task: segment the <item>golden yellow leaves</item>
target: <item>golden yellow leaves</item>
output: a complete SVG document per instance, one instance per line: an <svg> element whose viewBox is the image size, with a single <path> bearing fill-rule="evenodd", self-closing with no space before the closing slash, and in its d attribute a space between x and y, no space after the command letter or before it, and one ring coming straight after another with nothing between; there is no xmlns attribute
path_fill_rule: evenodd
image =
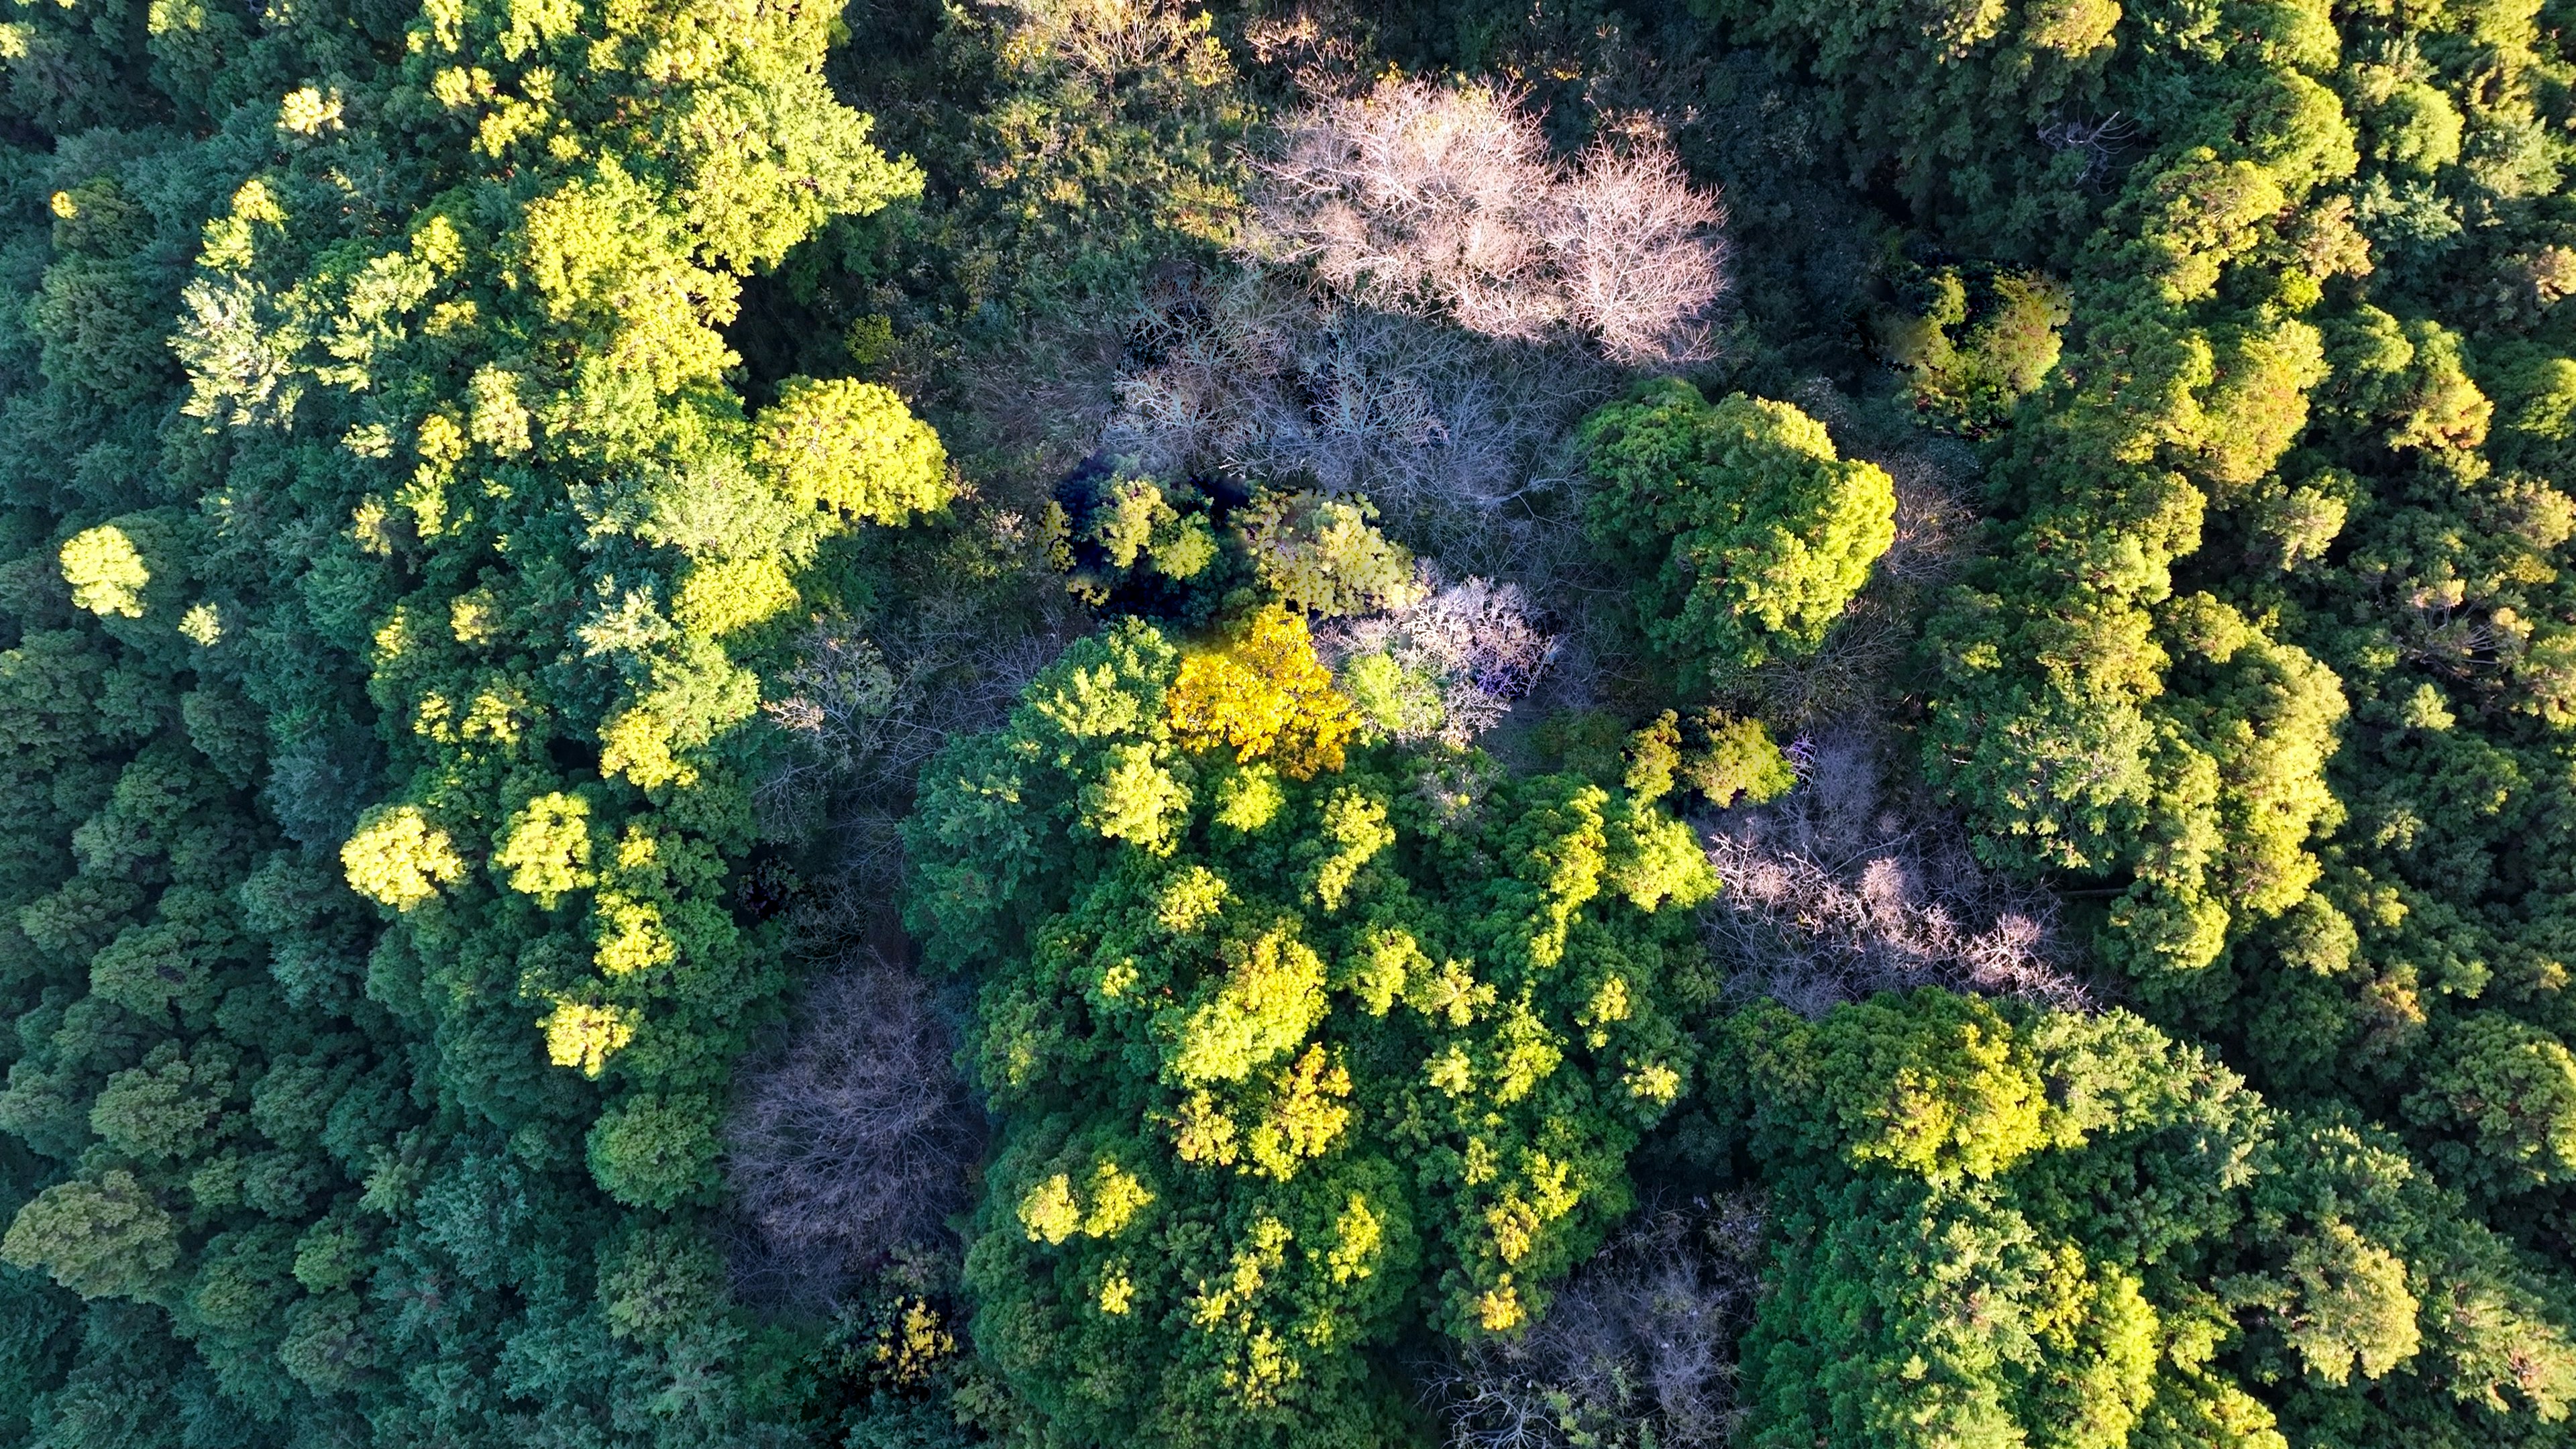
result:
<svg viewBox="0 0 2576 1449"><path fill-rule="evenodd" d="M1286 803L1286 794L1274 770L1265 765L1254 764L1225 776L1218 782L1213 818L1216 823L1243 834L1256 833L1270 824Z"/></svg>
<svg viewBox="0 0 2576 1449"><path fill-rule="evenodd" d="M1332 1281L1339 1284L1371 1276L1384 1242L1384 1219L1371 1210L1366 1199L1358 1193L1351 1193L1335 1222L1335 1242L1326 1254L1327 1267Z"/></svg>
<svg viewBox="0 0 2576 1449"><path fill-rule="evenodd" d="M1239 1129L1232 1116L1223 1111L1210 1091L1200 1090L1185 1097L1167 1123L1177 1155L1186 1163L1232 1166L1240 1156Z"/></svg>
<svg viewBox="0 0 2576 1449"><path fill-rule="evenodd" d="M662 912L656 903L615 891L602 891L596 907L598 923L594 953L595 962L607 976L618 977L666 963L676 958L676 945L664 929Z"/></svg>
<svg viewBox="0 0 2576 1449"><path fill-rule="evenodd" d="M476 589L452 599L450 605L450 632L457 642L471 646L490 643L496 639L499 622L494 596L487 589Z"/></svg>
<svg viewBox="0 0 2576 1449"><path fill-rule="evenodd" d="M1165 769L1155 746L1130 743L1111 746L1107 753L1108 767L1085 786L1080 795L1082 824L1105 838L1123 839L1140 848L1160 854L1169 852L1177 843L1178 827L1185 825L1192 792Z"/></svg>
<svg viewBox="0 0 2576 1449"><path fill-rule="evenodd" d="M565 893L590 885L591 841L588 828L589 804L578 796L548 792L531 800L505 825L503 845L492 861L496 871L505 871L510 888L537 897L541 904L551 909Z"/></svg>
<svg viewBox="0 0 2576 1449"><path fill-rule="evenodd" d="M1384 1017L1397 999L1405 996L1409 982L1432 968L1414 935L1398 927L1378 927L1367 932L1361 939L1359 952L1347 975L1335 984L1352 992L1371 1016Z"/></svg>
<svg viewBox="0 0 2576 1449"><path fill-rule="evenodd" d="M646 381L665 396L693 383L715 382L736 359L713 327L732 318L739 290L736 278L693 265L676 219L666 214L652 191L611 162L602 162L594 177L572 180L529 203L523 215L514 281L533 287L548 319L584 337L586 350L620 374Z"/></svg>
<svg viewBox="0 0 2576 1449"><path fill-rule="evenodd" d="M801 596L777 559L765 555L747 558L702 561L691 566L673 603L673 619L686 631L719 639L757 627L795 608Z"/></svg>
<svg viewBox="0 0 2576 1449"><path fill-rule="evenodd" d="M541 1024L552 1065L580 1068L586 1077L597 1079L609 1057L630 1043L638 1023L635 1013L619 1007L590 1005L559 999L553 1012Z"/></svg>
<svg viewBox="0 0 2576 1449"><path fill-rule="evenodd" d="M871 1360L877 1371L897 1385L910 1388L926 1384L942 1363L957 1353L958 1342L939 1314L925 1299L915 1297L900 1300L901 1316L878 1327Z"/></svg>
<svg viewBox="0 0 2576 1449"><path fill-rule="evenodd" d="M466 869L447 832L432 825L418 806L402 805L371 809L342 848L341 856L348 885L364 897L406 912L436 896L440 887L461 881Z"/></svg>
<svg viewBox="0 0 2576 1449"><path fill-rule="evenodd" d="M1106 1157L1098 1160L1078 1192L1069 1173L1057 1173L1037 1183L1023 1196L1016 1213L1029 1240L1060 1244L1076 1234L1097 1238L1114 1237L1155 1199L1155 1195L1141 1179Z"/></svg>
<svg viewBox="0 0 2576 1449"><path fill-rule="evenodd" d="M1298 1059L1229 1111L1210 1090L1198 1090L1185 1097L1165 1124L1180 1160L1196 1165L1230 1166L1283 1183L1294 1177L1304 1161L1322 1156L1338 1141L1350 1121L1351 1111L1344 1104L1353 1089L1349 1073L1337 1055L1318 1044L1309 1046ZM1248 1132L1238 1126L1238 1113L1254 1121Z"/></svg>
<svg viewBox="0 0 2576 1449"><path fill-rule="evenodd" d="M1294 922L1283 921L1249 940L1225 942L1221 949L1228 968L1214 991L1185 1013L1173 1012L1173 1042L1165 1057L1165 1071L1172 1080L1191 1086L1244 1081L1255 1068L1295 1049L1326 1014L1325 965L1319 954L1295 936Z"/></svg>
<svg viewBox="0 0 2576 1449"><path fill-rule="evenodd" d="M306 85L284 96L280 103L275 129L288 134L310 137L342 129L343 98L336 85L326 92L312 85Z"/></svg>
<svg viewBox="0 0 2576 1449"><path fill-rule="evenodd" d="M1660 1063L1648 1063L1624 1074L1621 1079L1633 1099L1668 1106L1678 1097L1682 1083L1680 1075L1673 1067Z"/></svg>
<svg viewBox="0 0 2576 1449"><path fill-rule="evenodd" d="M1248 1134L1247 1149L1254 1165L1266 1175L1283 1182L1294 1175L1299 1161L1322 1155L1342 1133L1350 1119L1350 1110L1342 1104L1353 1088L1348 1070L1318 1045L1312 1045L1290 1068L1275 1077L1264 1117Z"/></svg>
<svg viewBox="0 0 2576 1449"><path fill-rule="evenodd" d="M60 569L77 605L100 617L138 618L145 612L142 592L152 576L142 556L126 532L113 524L94 527L75 535L63 545L59 557Z"/></svg>
<svg viewBox="0 0 2576 1449"><path fill-rule="evenodd" d="M692 786L697 781L697 771L677 758L670 747L669 726L654 710L641 704L626 707L606 722L601 731L601 771L605 776L622 774L639 787L649 790L666 785Z"/></svg>
<svg viewBox="0 0 2576 1449"><path fill-rule="evenodd" d="M221 611L213 604L202 601L191 606L182 617L177 627L180 634L202 647L210 648L220 641L224 632Z"/></svg>
<svg viewBox="0 0 2576 1449"><path fill-rule="evenodd" d="M596 994L618 995L620 980L679 959L680 944L667 927L663 906L668 893L658 840L651 832L631 823L610 850L594 844L588 803L577 796L555 793L532 798L506 825L491 868L514 889L533 896L550 909L573 889L595 889L590 915L594 963L601 976L587 985L545 992L555 1009L539 1023L553 1064L578 1068L596 1078L609 1058L628 1045L645 1021L640 1007L596 1000Z"/></svg>
<svg viewBox="0 0 2576 1449"><path fill-rule="evenodd" d="M791 378L782 385L779 401L758 416L752 461L784 495L810 507L821 507L840 517L895 524L944 505L951 494L945 451L934 430L914 416L898 395L881 385L842 379Z"/></svg>
<svg viewBox="0 0 2576 1449"><path fill-rule="evenodd" d="M2047 1091L2028 1045L1982 1002L1961 1007L1950 1020L1932 1022L1899 1048L1904 1054L1879 1086L1839 1109L1856 1130L1847 1152L1856 1163L1878 1162L1937 1181L1988 1178L2047 1143Z"/></svg>
<svg viewBox="0 0 2576 1449"><path fill-rule="evenodd" d="M1133 1280L1123 1267L1113 1267L1103 1275L1096 1301L1102 1313L1114 1316L1126 1316L1131 1310L1134 1292Z"/></svg>
<svg viewBox="0 0 2576 1449"><path fill-rule="evenodd" d="M1351 789L1338 789L1326 800L1322 813L1322 837L1335 848L1318 863L1312 888L1317 901L1327 913L1337 912L1359 871L1396 840L1385 802Z"/></svg>
<svg viewBox="0 0 2576 1449"><path fill-rule="evenodd" d="M1260 1406L1274 1403L1281 1388L1300 1373L1303 1365L1284 1351L1277 1334L1255 1307L1266 1286L1283 1277L1294 1232L1277 1218L1266 1215L1255 1220L1242 1246L1233 1253L1229 1272L1212 1285L1203 1283L1188 1304L1193 1325L1203 1330L1230 1328L1241 1344L1224 1376L1229 1388L1247 1405Z"/></svg>
<svg viewBox="0 0 2576 1449"><path fill-rule="evenodd" d="M532 446L531 416L520 396L520 381L514 374L488 364L478 369L469 383L470 417L468 432L474 442L486 448L496 457L512 457L528 452Z"/></svg>
<svg viewBox="0 0 2576 1449"><path fill-rule="evenodd" d="M1159 889L1156 914L1158 922L1165 930L1178 934L1194 932L1220 912L1229 889L1225 881L1202 865L1192 865L1166 881Z"/></svg>
<svg viewBox="0 0 2576 1449"><path fill-rule="evenodd" d="M1233 749L1239 762L1269 759L1284 773L1299 780L1342 767L1345 745L1357 732L1358 720L1348 701L1333 688L1330 673L1316 656L1304 618L1274 604L1255 614L1231 644L1184 658L1166 700L1167 721L1182 745L1193 750Z"/></svg>

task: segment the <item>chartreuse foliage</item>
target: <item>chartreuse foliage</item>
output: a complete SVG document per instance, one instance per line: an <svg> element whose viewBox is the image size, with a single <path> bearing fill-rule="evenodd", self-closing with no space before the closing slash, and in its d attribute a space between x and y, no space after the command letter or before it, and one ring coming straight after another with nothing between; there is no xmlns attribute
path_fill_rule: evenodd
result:
<svg viewBox="0 0 2576 1449"><path fill-rule="evenodd" d="M2266 1106L2224 1068L2124 1011L2095 1016L2017 1010L1928 989L1845 1007L1814 1023L1768 1005L1729 1019L1706 1055L1716 1135L1698 1149L1768 1188L1773 1214L1768 1290L1741 1350L1750 1443L1760 1446L2284 1446L2275 1404L2336 1425L2329 1443L2382 1443L2403 1422L2459 1442L2514 1441L2516 1426L2560 1426L2576 1394L2576 1353L2563 1298L2380 1133L2337 1114L2287 1115Z"/></svg>
<svg viewBox="0 0 2576 1449"><path fill-rule="evenodd" d="M2374 1162L2413 1182L2436 1182L2519 1248L2563 1269L2570 1197L2560 1162L2570 1032L2572 764L2571 401L2576 401L2576 227L2566 214L2568 57L2556 16L2533 4L2408 7L2225 3L1960 8L1931 23L1889 8L1703 0L1697 11L1816 82L1801 94L1843 168L1905 198L1910 249L1960 259L1960 275L2065 277L2064 352L1987 450L1992 547L1929 628L1927 767L1974 816L1990 858L2110 897L2098 943L2160 1023L2208 1043L2275 1101L2353 1114L2405 1140L2373 1139ZM2293 1439L2324 1443L2549 1436L2502 1414L2465 1429L2417 1397L2265 1388ZM1906 299L1953 347L1980 326L1966 296ZM1925 386L1938 347L1895 348ZM2356 1285L2387 1272L2356 1257Z"/></svg>
<svg viewBox="0 0 2576 1449"><path fill-rule="evenodd" d="M1060 485L1046 512L1052 562L1067 574L1067 590L1085 603L1189 625L1243 612L1266 601L1323 618L1363 614L1419 601L1420 587L1412 554L1375 528L1376 509L1363 496L1333 497L1311 490L1265 490L1237 505L1196 485L1166 485L1094 461Z"/></svg>
<svg viewBox="0 0 2576 1449"><path fill-rule="evenodd" d="M1929 270L1915 280L1913 304L1884 328L1881 343L1889 361L1909 372L1912 404L1937 425L1972 435L1985 435L2009 419L2015 403L2045 382L2062 355L2061 327L2070 319L2064 289L2043 274L2008 274L1971 278L1954 266ZM1979 283L1972 300L1970 281Z"/></svg>
<svg viewBox="0 0 2576 1449"><path fill-rule="evenodd" d="M2307 898L2319 870L2307 841L2341 815L2322 777L2346 700L2334 675L2223 567L2207 594L2175 576L2214 517L2272 518L2312 553L2326 492L2292 507L2274 472L2310 421L2310 392L2328 377L2326 284L2373 271L2373 238L2357 229L2354 179L2381 124L2357 125L2363 74L2323 6L2232 4L2130 13L2113 3L1966 10L1928 27L1880 11L1707 0L1703 12L1813 66L1856 173L1885 165L1933 245L2072 272L2065 290L2018 281L1964 357L1944 329L1966 319L1965 297L1936 296L1896 350L1938 408L2027 393L1990 480L2006 517L1990 562L1933 622L1931 655L1943 673L1926 738L1928 767L1989 829L1992 856L2018 866L2121 879L2105 949L2161 992L2213 963L2231 940ZM2414 167L2446 146L2427 102L2402 143L2373 143ZM2038 312L2063 306L2076 342L2060 359ZM2511 22L2457 21L2502 44ZM1884 86L1897 71L1927 76L1922 86Z"/></svg>
<svg viewBox="0 0 2576 1449"><path fill-rule="evenodd" d="M1587 516L1587 534L1632 585L1634 613L1647 645L1687 690L1703 689L1775 658L1813 654L1894 537L1892 482L1874 463L1841 460L1823 426L1788 404L1733 395L1713 405L1687 382L1667 378L1591 415L1579 431L1595 490Z"/></svg>
<svg viewBox="0 0 2576 1449"><path fill-rule="evenodd" d="M1629 1203L1625 1156L1689 1086L1696 1056L1682 1025L1710 990L1689 914L1717 885L1690 832L1656 808L1568 775L1493 781L1480 795L1434 797L1400 751L1319 743L1351 728L1295 617L1270 609L1230 641L1190 650L1133 621L1078 644L1031 685L1003 731L959 741L931 767L909 836L918 875L909 915L933 962L978 983L970 1059L1003 1124L967 1262L977 1341L1045 1432L1066 1442L1365 1444L1402 1439L1402 1396L1370 1354L1419 1322L1459 1338L1512 1333L1546 1308L1548 1282L1581 1258Z"/></svg>
<svg viewBox="0 0 2576 1449"><path fill-rule="evenodd" d="M730 889L747 848L760 666L787 618L835 602L814 566L850 532L938 509L951 486L938 440L882 387L799 380L747 416L723 334L741 282L835 216L877 211L920 188L822 81L827 10L680 4L46 6L0 28L0 247L12 294L0 342L0 996L11 1019L1 1106L1 1441L95 1446L716 1441L747 1433L722 1273L701 1228L728 1065L779 977Z"/></svg>

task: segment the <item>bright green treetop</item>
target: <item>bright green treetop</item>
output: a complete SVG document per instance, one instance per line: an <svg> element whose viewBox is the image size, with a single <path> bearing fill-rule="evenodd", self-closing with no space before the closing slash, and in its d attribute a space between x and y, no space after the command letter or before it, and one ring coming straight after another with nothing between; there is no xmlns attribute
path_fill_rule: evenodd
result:
<svg viewBox="0 0 2576 1449"><path fill-rule="evenodd" d="M1893 540L1894 490L1888 474L1871 463L1841 460L1823 426L1788 404L1733 395L1713 405L1687 382L1668 378L1594 414L1579 430L1596 490L1586 519L1593 542L1634 584L1632 600L1649 645L1690 687L1704 685L1775 658L1812 654Z"/></svg>

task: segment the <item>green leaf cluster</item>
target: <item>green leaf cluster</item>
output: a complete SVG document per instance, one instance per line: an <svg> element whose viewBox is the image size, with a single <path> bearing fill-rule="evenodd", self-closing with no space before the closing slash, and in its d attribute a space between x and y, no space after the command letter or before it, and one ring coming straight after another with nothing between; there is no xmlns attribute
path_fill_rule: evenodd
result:
<svg viewBox="0 0 2576 1449"><path fill-rule="evenodd" d="M1683 1023L1711 989L1688 913L1717 886L1691 833L1652 805L1572 776L1494 777L1470 796L1431 792L1426 758L1383 747L1302 778L1173 728L1182 652L1152 627L1132 622L1078 644L1031 685L1004 730L956 743L931 767L909 836L918 877L909 912L935 966L969 974L978 995L969 1058L1002 1123L967 1261L976 1339L1032 1415L1072 1439L1313 1444L1400 1441L1407 1413L1377 1353L1419 1325L1460 1337L1512 1333L1546 1308L1548 1283L1586 1255L1629 1202L1626 1155L1688 1087L1696 1055Z"/></svg>
<svg viewBox="0 0 2576 1449"><path fill-rule="evenodd" d="M725 336L742 284L827 222L917 196L919 169L884 155L822 77L831 16L689 5L438 4L56 8L10 21L0 51L0 249L15 297L0 332L0 832L13 846L0 866L0 1221L12 1326L0 1362L0 1442L96 1446L725 1441L754 1432L736 1379L745 1341L708 1238L718 1117L744 1036L782 984L760 922L731 903L755 835L747 791L763 765L760 685L789 625L834 599L830 557L861 523L899 523L942 506L950 486L939 440L890 391L844 380L800 381L751 411Z"/></svg>
<svg viewBox="0 0 2576 1449"><path fill-rule="evenodd" d="M1893 483L1875 464L1840 459L1823 426L1788 404L1733 395L1713 405L1685 381L1667 378L1595 413L1578 430L1594 490L1586 512L1586 532L1608 563L1632 580L1634 616L1649 649L1690 691L1718 684L1774 658L1813 653L1895 537Z"/></svg>

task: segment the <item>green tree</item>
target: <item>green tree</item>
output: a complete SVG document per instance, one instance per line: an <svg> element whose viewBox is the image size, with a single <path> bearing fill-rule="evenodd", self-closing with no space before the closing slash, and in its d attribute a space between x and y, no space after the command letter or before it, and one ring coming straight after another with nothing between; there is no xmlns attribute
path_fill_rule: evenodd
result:
<svg viewBox="0 0 2576 1449"><path fill-rule="evenodd" d="M946 453L934 431L914 417L900 398L884 386L845 379L790 378L781 387L778 401L757 418L753 460L783 494L800 503L856 519L895 525L944 505L950 495Z"/></svg>
<svg viewBox="0 0 2576 1449"><path fill-rule="evenodd" d="M1586 513L1586 531L1607 561L1633 580L1633 609L1649 648L1690 688L1704 688L1772 658L1812 654L1895 536L1893 483L1874 464L1841 461L1822 426L1789 405L1734 395L1712 406L1686 382L1670 378L1591 415L1578 430L1595 490Z"/></svg>
<svg viewBox="0 0 2576 1449"><path fill-rule="evenodd" d="M1422 1317L1451 1335L1506 1334L1545 1309L1548 1282L1585 1254L1627 1202L1626 1154L1687 1087L1692 1063L1678 1012L1710 989L1685 912L1715 889L1704 857L1683 827L1653 808L1569 776L1500 783L1464 809L1435 805L1409 779L1431 762L1385 747L1292 773L1192 729L1181 701L1187 665L1154 630L1134 623L1078 644L1031 685L1003 733L958 742L931 766L909 837L918 875L909 910L938 967L972 973L979 991L971 1058L1003 1124L966 1265L978 1340L1030 1411L1071 1435L1323 1444L1399 1436L1396 1391L1368 1354ZM1146 760L1188 788L1167 795L1150 838L1100 808L1104 788Z"/></svg>

